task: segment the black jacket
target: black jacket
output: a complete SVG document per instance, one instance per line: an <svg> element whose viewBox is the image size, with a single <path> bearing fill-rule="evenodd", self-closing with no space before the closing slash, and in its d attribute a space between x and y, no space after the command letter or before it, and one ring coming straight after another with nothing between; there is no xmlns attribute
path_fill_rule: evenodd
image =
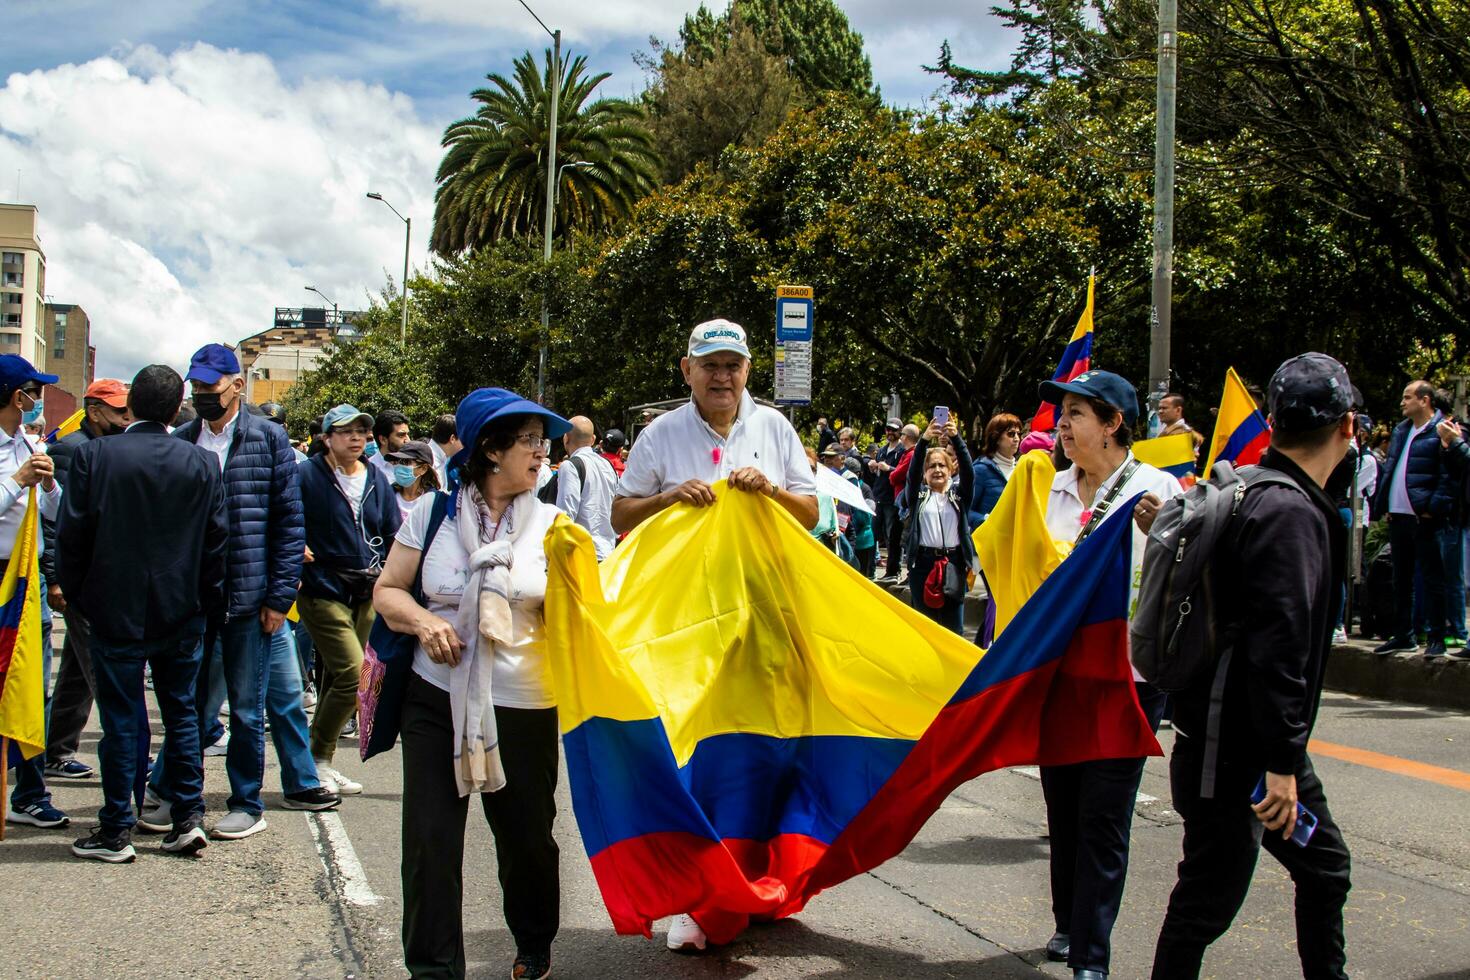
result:
<svg viewBox="0 0 1470 980"><path fill-rule="evenodd" d="M216 459L196 447L171 437L161 423L141 422L116 437L93 440L78 448L73 458L57 524L57 575L65 597L90 621L93 631L103 640L119 643L168 639L200 617L218 621L224 616L224 582L228 533L222 481Z"/></svg>
<svg viewBox="0 0 1470 980"><path fill-rule="evenodd" d="M957 545L963 554L966 568L978 567L969 521L969 505L973 495L974 473L963 438L952 441L959 462L959 473L950 481L947 497L957 513L959 534ZM908 507L910 516L904 532L905 559L912 568L920 547L921 535L919 509L933 492L924 481L925 459L930 446L922 437L915 448L913 457L906 475Z"/></svg>
<svg viewBox="0 0 1470 980"><path fill-rule="evenodd" d="M1348 534L1332 497L1289 458L1270 449L1260 464L1286 474L1303 490L1267 484L1248 491L1214 555L1214 575L1220 631L1235 643L1223 701L1220 741L1221 762L1237 762L1254 772L1297 773L1316 717L1344 579ZM1208 676L1177 696L1174 720L1178 732L1204 742L1212 677Z"/></svg>
<svg viewBox="0 0 1470 980"><path fill-rule="evenodd" d="M311 549L315 560L304 565L301 594L314 598L350 603L349 589L336 573L340 570L351 572L380 567L386 557L401 523L401 514L390 482L380 469L364 460L367 476L359 518L355 519L349 502L334 474L328 456L324 453L299 464L301 499L305 517L306 546Z"/></svg>

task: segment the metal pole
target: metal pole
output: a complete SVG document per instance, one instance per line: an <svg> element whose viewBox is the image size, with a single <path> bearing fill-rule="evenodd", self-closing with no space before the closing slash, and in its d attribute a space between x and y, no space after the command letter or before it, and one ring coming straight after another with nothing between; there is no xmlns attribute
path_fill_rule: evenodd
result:
<svg viewBox="0 0 1470 980"><path fill-rule="evenodd" d="M551 87L550 91L548 155L546 170L546 203L544 227L543 261L549 268L552 252L556 175L557 133L560 90L560 30L553 32L554 49L551 67ZM538 357L537 390L537 401L544 404L548 361L549 327L549 277L543 284L541 323L541 340Z"/></svg>
<svg viewBox="0 0 1470 980"><path fill-rule="evenodd" d="M409 254L411 238L411 218L404 218L406 227L404 266L402 286L402 310L400 344L406 344L406 332L408 317L409 288L408 284L409 262Z"/></svg>
<svg viewBox="0 0 1470 980"><path fill-rule="evenodd" d="M1157 427L1157 405L1170 388L1170 351L1175 167L1175 124L1177 93L1177 35L1178 15L1177 0L1159 0L1156 112L1156 159L1154 184L1153 274L1148 403L1151 436Z"/></svg>

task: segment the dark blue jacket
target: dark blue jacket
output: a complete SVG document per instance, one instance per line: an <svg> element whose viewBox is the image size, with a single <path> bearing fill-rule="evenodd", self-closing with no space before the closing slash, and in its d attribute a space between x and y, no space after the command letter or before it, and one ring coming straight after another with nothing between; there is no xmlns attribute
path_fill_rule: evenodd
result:
<svg viewBox="0 0 1470 980"><path fill-rule="evenodd" d="M359 521L354 520L350 504L334 474L327 453L320 453L299 464L301 496L306 522L306 544L312 551L314 560L304 566L301 593L310 597L349 603L349 592L333 570L358 571L382 566L401 523L400 510L389 479L364 457L367 476Z"/></svg>
<svg viewBox="0 0 1470 980"><path fill-rule="evenodd" d="M955 448L959 466L958 477L950 481L947 496L957 513L960 536L959 546L964 556L965 569L978 568L968 515L968 503L973 497L974 474L963 438L950 442ZM904 536L904 558L912 569L921 540L919 509L933 492L924 480L924 465L929 446L926 440L921 438L914 450L914 455L906 476L906 491L910 512Z"/></svg>
<svg viewBox="0 0 1470 980"><path fill-rule="evenodd" d="M287 434L281 426L246 412L241 404L223 474L229 526L229 563L226 580L229 618L256 616L263 605L283 614L292 607L302 573L305 538L296 460ZM197 419L175 430L175 437L195 445L203 422Z"/></svg>
<svg viewBox="0 0 1470 980"><path fill-rule="evenodd" d="M1416 515L1421 517L1450 518L1458 511L1459 481L1451 470L1447 452L1443 447L1435 428L1444 416L1437 412L1432 421L1407 448L1408 455L1405 484L1409 501ZM1389 515L1391 486L1413 425L1406 419L1396 426L1392 434L1386 462L1374 497L1373 516L1379 518Z"/></svg>
<svg viewBox="0 0 1470 980"><path fill-rule="evenodd" d="M969 518L971 529L978 528L997 504L1007 484L1006 478L997 465L989 457L982 457L973 464L974 487L970 505Z"/></svg>

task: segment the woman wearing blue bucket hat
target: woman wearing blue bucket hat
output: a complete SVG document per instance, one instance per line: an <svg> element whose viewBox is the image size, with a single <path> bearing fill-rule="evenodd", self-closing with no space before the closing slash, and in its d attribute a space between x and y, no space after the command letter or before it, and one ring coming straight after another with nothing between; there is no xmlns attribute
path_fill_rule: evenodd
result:
<svg viewBox="0 0 1470 980"><path fill-rule="evenodd" d="M402 708L404 948L410 976L464 976L463 845L469 796L478 793L495 840L505 919L518 948L511 976L533 980L550 973L550 948L559 924L558 850L552 834L558 766L558 723L545 653L543 607L548 572L542 540L560 511L537 500L534 492L548 443L572 428L566 419L505 389L484 388L467 395L455 413L457 435L464 448L448 460L448 491L423 495L400 530L375 593L376 608L393 631L416 637L413 666Z"/></svg>

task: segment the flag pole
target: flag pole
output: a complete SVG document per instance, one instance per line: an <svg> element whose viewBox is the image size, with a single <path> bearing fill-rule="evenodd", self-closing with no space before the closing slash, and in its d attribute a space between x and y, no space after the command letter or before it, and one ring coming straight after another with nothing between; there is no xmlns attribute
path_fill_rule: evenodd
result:
<svg viewBox="0 0 1470 980"><path fill-rule="evenodd" d="M7 821L8 791L9 738L0 734L0 842L4 841Z"/></svg>

